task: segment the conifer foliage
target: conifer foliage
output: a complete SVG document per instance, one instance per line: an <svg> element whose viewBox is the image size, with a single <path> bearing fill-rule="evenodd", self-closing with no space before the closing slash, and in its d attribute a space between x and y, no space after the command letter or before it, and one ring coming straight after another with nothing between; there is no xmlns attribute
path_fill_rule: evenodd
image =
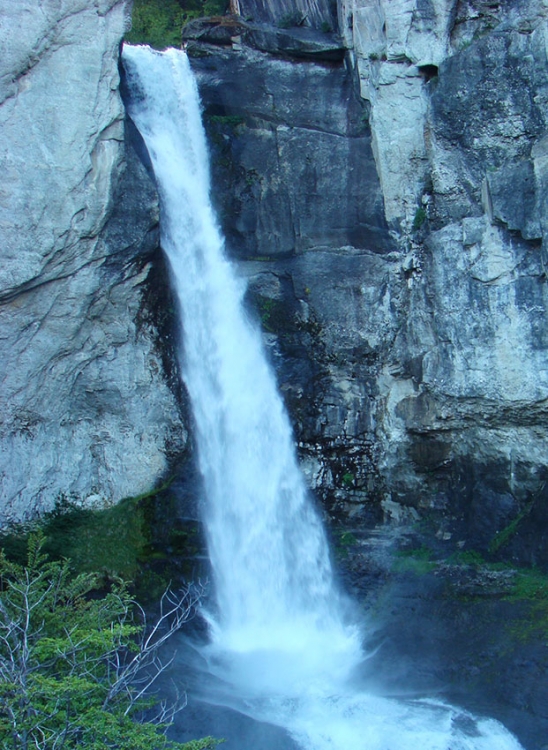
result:
<svg viewBox="0 0 548 750"><path fill-rule="evenodd" d="M132 15L132 28L126 35L126 41L135 44L147 44L159 49L181 46L181 29L185 24L194 19L206 16L213 16L223 14L227 9L229 0L134 0Z"/></svg>
<svg viewBox="0 0 548 750"><path fill-rule="evenodd" d="M151 696L154 682L170 664L161 661L160 650L164 643L191 616L201 591L191 586L176 594L165 592L157 621L151 627L122 582L113 582L107 592L98 590L98 578L93 574L72 574L67 561L50 561L42 550L45 539L38 533L29 538L27 565L22 566L12 562L0 550L0 747L16 750L70 750L74 748L97 750L205 750L215 747L217 741L207 738L184 744L168 740L163 732L175 713L184 705L184 697L174 705L156 704Z"/></svg>

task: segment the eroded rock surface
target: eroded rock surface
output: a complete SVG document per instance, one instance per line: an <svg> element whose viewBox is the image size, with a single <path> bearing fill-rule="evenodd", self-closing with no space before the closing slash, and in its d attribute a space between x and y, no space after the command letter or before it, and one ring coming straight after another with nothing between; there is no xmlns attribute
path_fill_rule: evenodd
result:
<svg viewBox="0 0 548 750"><path fill-rule="evenodd" d="M240 0L240 15L191 25L184 34L200 84L212 151L214 194L230 251L239 260L292 416L305 470L333 516L360 521L383 518L405 523L430 518L439 537L485 549L513 522L524 532L506 543L506 551L527 562L546 562L545 547L533 524L545 516L547 374L545 263L547 139L547 11L542 1L500 2L346 0L338 5L339 37L326 30L333 4L309 4L310 18L297 20L300 3L270 5ZM140 163L122 155L122 111L117 91L116 50L124 20L124 3L109 2L88 8L46 2L25 26L27 37L12 40L2 81L2 121L15 147L5 154L2 314L9 322L4 333L4 432L10 467L4 478L9 507L41 506L66 476L69 491L86 492L82 477L94 477L89 493L125 494L150 485L185 442L177 404L166 375L166 347L156 348L157 328L144 303L157 222L154 191ZM59 82L65 71L82 81L77 108ZM14 27L32 7L22 3L4 16ZM44 480L29 480L23 466L31 460ZM107 480L124 465L127 479ZM88 44L92 28L105 45Z"/></svg>
<svg viewBox="0 0 548 750"><path fill-rule="evenodd" d="M384 517L403 524L429 517L439 538L485 550L514 521L522 531L505 550L525 562L547 562L542 535L531 534L532 523L545 515L547 384L545 237L546 41L546 8L541 2L481 3L357 0L339 4L340 33L349 51L344 66L326 61L290 63L246 46L244 35L227 33L222 46L196 39L189 47L199 79L213 154L215 194L232 254L247 261L242 265L292 415L304 464L312 483L335 516L364 520Z"/></svg>
<svg viewBox="0 0 548 750"><path fill-rule="evenodd" d="M158 331L147 301L157 239L157 198L141 164L124 152L124 113L118 89L118 48L128 18L125 0L86 1L21 0L16 3L1 0L0 17L3 56L0 65L0 125L2 133L0 203L0 378L2 390L0 413L0 521L28 517L51 507L59 494L74 495L84 501L115 500L147 490L166 472L169 454L180 452L186 439L174 390L170 389L158 343Z"/></svg>
<svg viewBox="0 0 548 750"><path fill-rule="evenodd" d="M393 500L440 518L439 535L484 548L514 518L525 525L526 507L545 514L546 374L548 359L544 330L546 323L544 168L543 154L546 131L546 7L541 2L501 3L412 2L398 3L367 2L353 8L353 34L347 37L364 95L370 102L374 149L390 225L405 257L406 292L401 327L379 382L386 398L381 420L385 437L380 472L388 481L384 508L398 516ZM540 536L535 544L528 534L528 544L514 543L513 554L529 562L547 561ZM373 27L365 21L374 12L381 20Z"/></svg>

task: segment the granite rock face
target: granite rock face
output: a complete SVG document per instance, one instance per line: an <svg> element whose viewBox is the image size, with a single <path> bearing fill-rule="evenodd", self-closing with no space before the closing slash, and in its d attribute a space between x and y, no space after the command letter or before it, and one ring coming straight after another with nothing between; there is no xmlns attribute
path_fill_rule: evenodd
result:
<svg viewBox="0 0 548 750"><path fill-rule="evenodd" d="M189 51L199 80L213 155L214 191L232 254L242 260L242 271L249 277L250 301L255 307L293 419L305 470L330 513L351 523L384 518L405 524L429 517L438 537L466 547L497 549L496 539L513 521L518 531L503 551L525 562L548 562L542 535L533 529L546 514L547 379L545 237L547 10L541 2L504 3L356 0L339 4L340 33L348 50L345 64L325 60L290 62L247 46L242 35L228 35L222 46L190 38Z"/></svg>
<svg viewBox="0 0 548 750"><path fill-rule="evenodd" d="M323 247L353 246L363 248L375 244L378 252L385 252L387 236L380 191L362 107L352 88L351 80L342 63L317 64L282 60L254 50L231 50L200 44L200 56L192 59L205 106L204 121L213 144L214 200L222 200L221 214L227 217L226 232L232 251L244 257L287 256ZM190 54L196 49L189 43Z"/></svg>
<svg viewBox="0 0 548 750"><path fill-rule="evenodd" d="M384 274L394 261L372 149L367 114L350 71L343 62L282 59L277 52L271 55L235 42L233 47L202 42L196 28L193 41L188 34L188 49L201 92L206 127L212 150L213 194L231 255L241 261L241 272L249 277L249 301L262 325L269 352L278 369L280 385L293 418L306 471L328 504L333 505L333 492L359 456L361 477L374 470L373 460L362 465L363 456L375 453L372 410L359 413L372 394L369 359L378 348L388 347L396 332L392 302L385 287L378 288L367 279ZM362 355L367 363L349 371ZM364 499L364 491L358 490L359 502ZM360 309L358 300L370 301Z"/></svg>
<svg viewBox="0 0 548 750"><path fill-rule="evenodd" d="M0 25L3 42L0 78L0 118L2 134L0 202L1 252L0 285L0 378L2 385L0 413L0 520L25 518L50 508L60 494L73 495L85 502L117 499L147 490L166 472L169 456L182 450L185 438L175 391L169 384L159 343L150 282L162 263L156 258L158 209L155 192L140 162L124 146L124 113L118 90L118 48L128 18L125 0L17 1L1 0Z"/></svg>
<svg viewBox="0 0 548 750"><path fill-rule="evenodd" d="M382 417L385 440L381 472L387 480L389 499L439 518L438 535L484 549L496 547L497 536L516 520L517 535L505 551L528 563L548 562L541 533L535 542L527 531L532 511L537 520L545 515L547 365L546 328L545 231L543 143L547 131L546 112L546 8L540 3L431 3L431 34L435 29L438 41L429 60L411 43L423 23L423 6L416 2L405 41L399 46L406 59L391 61L390 42L386 42L386 60L368 60L369 69L396 66L420 82L420 99L427 104L415 119L414 136L421 154L420 167L411 176L404 158L400 194L387 166L393 145L375 118L376 95L396 109L406 108L396 82L379 84L374 77L364 78L364 48L353 49L362 87L367 80L379 173L395 213L387 218L396 229L397 244L407 253L405 317L384 371L387 406Z"/></svg>

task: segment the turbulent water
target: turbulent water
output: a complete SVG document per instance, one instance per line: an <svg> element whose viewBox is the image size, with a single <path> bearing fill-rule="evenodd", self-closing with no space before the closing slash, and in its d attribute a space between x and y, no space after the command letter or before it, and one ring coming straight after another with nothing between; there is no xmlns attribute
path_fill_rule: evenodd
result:
<svg viewBox="0 0 548 750"><path fill-rule="evenodd" d="M209 163L196 85L185 53L173 49L163 53L125 45L123 57L130 94L129 113L145 141L153 165L161 201L161 242L169 260L182 317L181 366L194 413L199 461L204 487L204 520L214 577L216 605L208 614L211 641L201 649L210 674L204 677L204 700L231 707L252 717L284 728L304 750L511 750L521 747L501 725L491 720L480 720L442 703L431 701L394 701L352 688L352 675L364 661L359 633L335 587L324 532L308 496L294 453L291 428L262 347L260 332L246 314L243 304L245 286L224 254L223 241L210 202Z"/></svg>

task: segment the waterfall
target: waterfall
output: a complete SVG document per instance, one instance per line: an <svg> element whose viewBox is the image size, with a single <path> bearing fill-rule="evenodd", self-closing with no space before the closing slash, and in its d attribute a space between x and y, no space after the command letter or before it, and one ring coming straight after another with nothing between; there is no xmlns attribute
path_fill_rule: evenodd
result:
<svg viewBox="0 0 548 750"><path fill-rule="evenodd" d="M193 408L200 469L205 489L204 522L214 578L216 605L208 614L212 642L204 650L212 672L227 685L225 698L217 694L212 700L230 704L256 718L284 727L304 750L515 750L521 746L495 721L470 719L463 730L462 711L435 701L394 701L352 689L350 677L363 661L358 627L344 617L345 608L334 583L324 530L310 500L296 460L291 428L263 349L259 328L248 318L243 303L245 286L224 254L223 241L210 202L209 163L196 85L185 53L171 49L163 53L125 45L123 57L130 94L128 112L143 137L153 164L161 202L161 244L168 257L182 318L181 368Z"/></svg>

